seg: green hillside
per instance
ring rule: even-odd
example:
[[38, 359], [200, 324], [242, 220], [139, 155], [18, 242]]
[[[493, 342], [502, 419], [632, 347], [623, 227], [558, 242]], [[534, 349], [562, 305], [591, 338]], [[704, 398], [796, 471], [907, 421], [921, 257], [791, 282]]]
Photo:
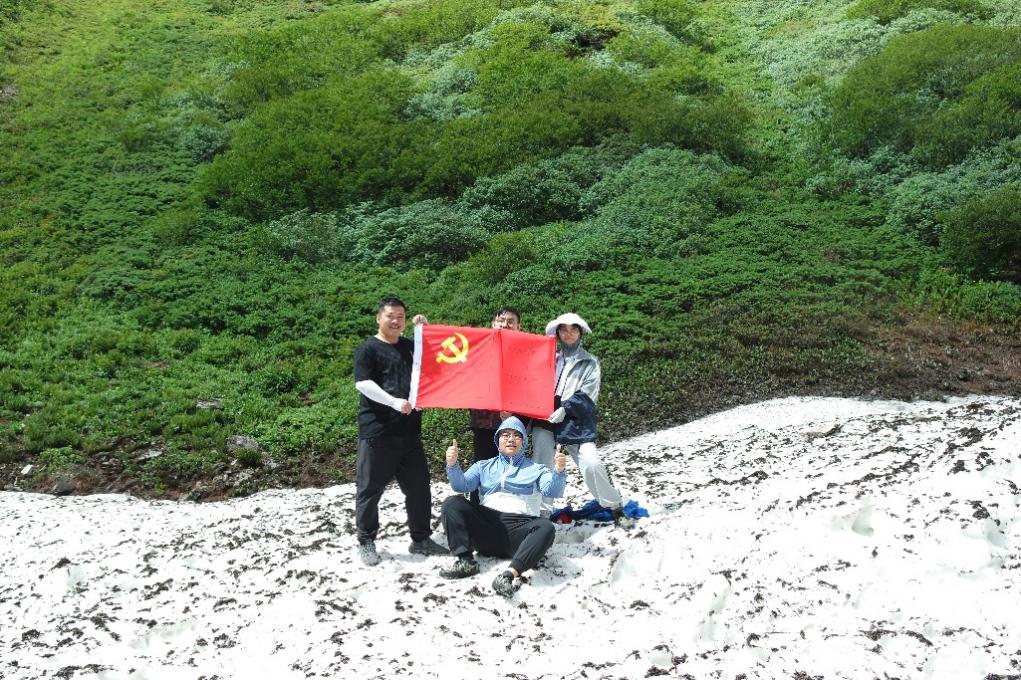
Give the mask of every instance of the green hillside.
[[[122, 490], [153, 496], [217, 497], [275, 485], [321, 484], [349, 478], [356, 439], [352, 352], [373, 331], [375, 301], [395, 293], [436, 322], [484, 325], [500, 303], [521, 307], [526, 330], [538, 331], [560, 311], [579, 311], [596, 331], [586, 343], [605, 363], [600, 432], [612, 440], [747, 401], [788, 394], [930, 397], [957, 392], [1021, 392], [1021, 15], [1016, 0], [694, 1], [379, 0], [375, 2], [227, 0], [14, 0], [0, 8], [0, 473], [8, 488], [67, 491]], [[462, 412], [429, 412], [425, 418], [428, 450], [438, 457], [441, 441], [467, 429]], [[254, 438], [265, 452], [235, 447], [236, 435]]]

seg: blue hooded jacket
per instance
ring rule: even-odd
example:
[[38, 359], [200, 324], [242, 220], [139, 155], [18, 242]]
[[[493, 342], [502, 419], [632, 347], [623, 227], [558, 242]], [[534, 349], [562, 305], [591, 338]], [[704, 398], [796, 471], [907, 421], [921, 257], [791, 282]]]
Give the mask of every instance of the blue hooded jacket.
[[494, 458], [476, 462], [464, 472], [459, 463], [446, 468], [448, 479], [454, 492], [465, 493], [477, 490], [483, 495], [483, 505], [486, 496], [503, 493], [526, 496], [560, 497], [564, 495], [566, 483], [566, 472], [558, 472], [525, 457], [528, 440], [524, 426], [518, 418], [510, 417], [501, 424], [496, 434], [497, 445], [499, 449], [499, 431], [511, 428], [523, 435], [522, 449], [511, 459], [501, 453]]

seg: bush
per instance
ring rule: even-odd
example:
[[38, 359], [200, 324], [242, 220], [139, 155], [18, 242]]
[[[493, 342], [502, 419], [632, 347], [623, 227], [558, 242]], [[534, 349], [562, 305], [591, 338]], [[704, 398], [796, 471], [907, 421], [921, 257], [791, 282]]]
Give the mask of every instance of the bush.
[[154, 238], [165, 245], [174, 246], [185, 245], [198, 239], [203, 233], [202, 213], [200, 207], [192, 206], [183, 206], [165, 210], [150, 222]]
[[[967, 201], [1013, 182], [1021, 181], [1021, 168], [1015, 160], [1021, 148], [1021, 140], [1015, 140], [989, 150], [972, 153], [964, 162], [936, 172], [916, 172], [897, 183], [901, 175], [900, 171], [890, 175], [891, 185], [886, 187], [889, 203], [887, 222], [929, 245], [936, 246], [940, 242], [943, 225], [939, 215]], [[874, 182], [879, 176], [875, 176], [865, 182]]]
[[217, 123], [197, 123], [186, 129], [180, 137], [180, 143], [187, 153], [197, 162], [207, 162], [227, 148], [230, 137], [229, 129], [225, 125]]
[[[543, 6], [510, 11], [456, 48], [443, 48], [444, 62], [423, 78], [413, 71], [380, 64], [354, 72], [344, 69], [299, 89], [289, 86], [269, 93], [269, 101], [238, 125], [229, 150], [215, 158], [203, 177], [205, 196], [233, 212], [260, 220], [303, 209], [324, 213], [369, 200], [389, 206], [440, 197], [453, 199], [482, 178], [498, 176], [522, 164], [560, 155], [572, 147], [591, 147], [623, 134], [642, 144], [669, 143], [736, 156], [743, 151], [743, 137], [752, 120], [747, 106], [735, 96], [716, 96], [709, 65], [698, 48], [682, 45], [663, 29], [639, 22], [606, 44], [650, 66], [645, 74], [577, 57], [582, 53], [597, 51], [623, 24], [610, 28], [578, 19]], [[573, 215], [570, 196], [556, 196], [573, 190], [551, 169], [546, 186], [534, 198], [555, 200], [545, 215], [525, 215], [519, 226]], [[645, 43], [646, 32], [658, 36], [655, 45]], [[677, 98], [680, 91], [705, 96]], [[517, 199], [511, 212], [522, 211]]]
[[437, 269], [466, 258], [472, 253], [484, 247], [491, 235], [488, 224], [506, 222], [507, 218], [495, 210], [461, 213], [444, 200], [435, 199], [379, 212], [359, 219], [352, 227], [358, 241], [352, 254], [359, 261], [379, 266], [407, 265]]
[[507, 225], [494, 225], [494, 231], [500, 231], [504, 227], [523, 228], [528, 226], [566, 219], [576, 219], [580, 214], [579, 202], [584, 188], [572, 176], [548, 160], [535, 164], [523, 164], [511, 171], [495, 178], [483, 178], [478, 180], [462, 194], [459, 204], [470, 210], [479, 210], [489, 207], [504, 211], [513, 216]]
[[312, 450], [325, 450], [335, 446], [345, 430], [349, 430], [353, 420], [338, 422], [337, 413], [325, 404], [318, 404], [308, 407], [281, 408], [274, 418], [263, 420], [255, 425], [255, 438], [275, 453], [291, 453]]
[[691, 0], [642, 0], [635, 5], [637, 10], [654, 21], [660, 24], [677, 39], [690, 44], [706, 45], [706, 36], [704, 32], [698, 25], [696, 20], [698, 16], [698, 5]]
[[544, 259], [542, 255], [548, 255], [550, 243], [545, 239], [550, 230], [526, 230], [495, 235], [481, 251], [472, 255], [463, 267], [447, 269], [448, 275], [456, 281], [467, 279], [481, 287], [497, 286], [503, 282], [514, 272]]
[[338, 79], [323, 88], [272, 101], [238, 127], [229, 151], [215, 158], [203, 175], [203, 190], [212, 201], [221, 202], [231, 211], [257, 219], [271, 218], [303, 209], [322, 213], [365, 199], [396, 199], [408, 195], [425, 172], [433, 136], [432, 122], [403, 120], [403, 113], [412, 91], [412, 80], [393, 69], [377, 69], [349, 79]]
[[47, 471], [53, 471], [63, 467], [80, 464], [85, 461], [83, 455], [70, 447], [55, 448], [47, 449], [39, 453], [38, 462], [45, 467]]
[[953, 105], [942, 108], [933, 115], [930, 121], [920, 126], [917, 152], [920, 157], [932, 165], [945, 165], [959, 161], [972, 149], [985, 147], [998, 140], [1011, 138], [1021, 133], [1021, 55], [1019, 61], [997, 69], [976, 79], [965, 87], [962, 97]]
[[251, 468], [260, 467], [263, 461], [261, 452], [257, 449], [241, 448], [235, 453], [235, 459], [241, 466]]
[[941, 246], [949, 261], [973, 278], [1000, 279], [1021, 283], [1021, 185], [1013, 185], [976, 198], [942, 215], [943, 228]]
[[999, 282], [969, 281], [960, 275], [937, 269], [924, 271], [917, 284], [917, 300], [926, 307], [957, 318], [1016, 324], [1021, 317], [1021, 287], [1011, 283]]
[[305, 208], [278, 219], [269, 222], [266, 227], [271, 244], [278, 253], [285, 257], [299, 257], [310, 262], [319, 262], [335, 258], [347, 249], [341, 246], [350, 245], [344, 241], [341, 223], [334, 213], [312, 213]]
[[185, 484], [199, 478], [206, 478], [211, 477], [216, 465], [223, 462], [223, 455], [214, 451], [207, 450], [186, 452], [180, 451], [171, 451], [145, 462], [141, 474], [142, 481], [157, 490], [167, 488], [179, 488]]
[[[1007, 105], [1018, 86], [1010, 80], [1021, 60], [1021, 29], [981, 26], [941, 26], [891, 39], [881, 53], [865, 60], [850, 70], [831, 96], [832, 114], [828, 132], [836, 146], [854, 156], [864, 156], [887, 144], [901, 151], [915, 151], [927, 162], [938, 166], [958, 161], [973, 148], [991, 145], [1021, 132], [1021, 109]], [[984, 94], [994, 97], [991, 108], [984, 111], [978, 98]], [[939, 143], [928, 143], [934, 134], [939, 134]]]
[[82, 442], [82, 438], [79, 432], [81, 418], [67, 413], [60, 412], [59, 408], [49, 407], [35, 412], [23, 419], [23, 438], [22, 447], [29, 452], [39, 452], [47, 449], [78, 448]]
[[700, 156], [687, 151], [671, 149], [655, 149], [636, 156], [619, 171], [591, 187], [582, 198], [581, 205], [596, 215], [565, 233], [565, 242], [557, 251], [556, 259], [572, 268], [592, 269], [614, 266], [617, 253], [626, 258], [637, 251], [653, 255], [668, 255], [676, 252], [680, 241], [692, 235], [717, 216], [720, 194], [719, 182], [730, 167], [717, 156]]
[[0, 30], [4, 29], [18, 20], [23, 12], [27, 9], [39, 7], [48, 10], [52, 9], [52, 2], [49, 0], [6, 0], [0, 7]]
[[982, 2], [978, 0], [859, 0], [848, 8], [846, 16], [851, 19], [859, 19], [869, 17], [875, 18], [880, 24], [887, 24], [894, 20], [905, 16], [911, 11], [924, 8], [928, 8], [953, 12], [960, 15], [969, 15], [982, 19], [988, 19], [992, 14], [991, 10]]

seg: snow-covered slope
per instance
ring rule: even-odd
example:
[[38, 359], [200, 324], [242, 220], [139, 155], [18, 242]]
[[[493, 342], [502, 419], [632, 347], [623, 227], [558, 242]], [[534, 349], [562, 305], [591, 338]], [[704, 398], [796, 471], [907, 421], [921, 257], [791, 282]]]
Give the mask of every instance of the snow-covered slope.
[[[1021, 523], [1021, 400], [984, 397], [938, 403], [867, 402], [837, 399], [784, 399], [748, 406], [604, 448], [619, 484], [653, 514], [630, 533], [610, 526], [561, 526], [546, 563], [510, 601], [493, 594], [489, 584], [506, 562], [483, 558], [481, 576], [449, 583], [436, 574], [449, 559], [408, 556], [401, 495], [393, 488], [383, 497], [382, 565], [366, 569], [355, 559], [352, 526], [353, 486], [263, 493], [243, 500], [206, 504], [147, 502], [120, 496], [63, 498], [0, 493], [0, 677], [204, 678], [493, 678], [603, 678], [667, 676], [703, 678], [979, 678], [1021, 676]], [[585, 502], [576, 469], [572, 469], [571, 502]], [[436, 483], [433, 500], [437, 508], [449, 489]]]

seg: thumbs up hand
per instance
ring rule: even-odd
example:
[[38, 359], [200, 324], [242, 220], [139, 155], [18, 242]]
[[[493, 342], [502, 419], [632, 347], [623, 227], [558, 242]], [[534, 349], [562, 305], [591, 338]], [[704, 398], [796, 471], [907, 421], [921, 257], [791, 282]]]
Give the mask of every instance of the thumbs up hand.
[[567, 456], [563, 451], [561, 445], [557, 445], [553, 461], [556, 472], [561, 473], [565, 471]]
[[459, 450], [457, 440], [453, 438], [451, 446], [449, 446], [446, 452], [446, 463], [448, 467], [452, 467], [458, 464]]

